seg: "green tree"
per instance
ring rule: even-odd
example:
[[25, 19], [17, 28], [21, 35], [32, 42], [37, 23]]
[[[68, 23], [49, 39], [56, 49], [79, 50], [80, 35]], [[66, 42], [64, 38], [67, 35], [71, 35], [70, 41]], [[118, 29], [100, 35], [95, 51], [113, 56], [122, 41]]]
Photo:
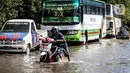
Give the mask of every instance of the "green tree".
[[17, 7], [18, 5], [22, 5], [22, 0], [0, 0], [0, 24], [1, 24], [7, 20], [14, 18], [16, 18], [18, 16], [18, 12]]
[[10, 19], [17, 18], [32, 19], [33, 19], [38, 23], [40, 23], [40, 20], [41, 16], [40, 18], [41, 14], [41, 4], [42, 0], [0, 0], [0, 24], [4, 24], [2, 23]]
[[22, 0], [23, 2], [24, 3], [20, 6], [19, 7], [21, 8], [18, 8], [23, 10], [19, 10], [19, 14], [17, 18], [31, 19], [35, 20], [38, 24], [39, 23], [41, 22], [41, 16], [40, 18], [41, 14], [41, 0], [40, 1], [38, 0]]

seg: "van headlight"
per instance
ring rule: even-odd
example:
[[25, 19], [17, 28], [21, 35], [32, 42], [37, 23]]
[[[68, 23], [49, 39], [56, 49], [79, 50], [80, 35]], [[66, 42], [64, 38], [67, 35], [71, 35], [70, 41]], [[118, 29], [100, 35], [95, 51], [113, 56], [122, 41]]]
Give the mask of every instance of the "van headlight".
[[21, 41], [17, 41], [17, 44], [25, 44], [25, 41], [23, 40], [19, 40]]
[[71, 35], [77, 34], [78, 32], [78, 30], [70, 30], [68, 34]]

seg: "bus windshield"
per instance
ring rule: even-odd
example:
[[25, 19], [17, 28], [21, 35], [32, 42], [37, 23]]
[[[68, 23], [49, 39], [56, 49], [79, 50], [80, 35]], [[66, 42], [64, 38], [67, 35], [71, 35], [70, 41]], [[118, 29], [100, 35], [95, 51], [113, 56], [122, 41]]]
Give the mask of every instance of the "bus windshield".
[[29, 23], [27, 22], [7, 22], [4, 27], [3, 26], [2, 32], [29, 32]]
[[43, 15], [42, 22], [45, 23], [61, 23], [59, 24], [64, 23], [78, 23], [79, 21], [79, 17], [80, 15], [78, 11], [79, 11], [78, 8], [79, 10], [78, 3], [79, 2], [75, 3], [73, 2], [75, 1], [45, 1], [43, 7]]
[[110, 15], [111, 11], [111, 9], [110, 5], [106, 5], [106, 14], [109, 15]]

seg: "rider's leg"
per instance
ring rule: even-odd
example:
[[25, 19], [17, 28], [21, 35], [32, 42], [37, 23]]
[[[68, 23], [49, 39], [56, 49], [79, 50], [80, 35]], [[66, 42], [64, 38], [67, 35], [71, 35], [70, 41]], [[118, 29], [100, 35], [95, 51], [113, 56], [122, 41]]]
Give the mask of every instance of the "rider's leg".
[[64, 60], [61, 55], [60, 53], [59, 56], [62, 61], [64, 61]]
[[67, 47], [64, 47], [63, 53], [64, 51], [64, 56], [68, 58], [68, 61], [70, 61], [70, 59], [69, 55], [70, 55]]
[[68, 56], [67, 55], [68, 61], [70, 61], [70, 57]]

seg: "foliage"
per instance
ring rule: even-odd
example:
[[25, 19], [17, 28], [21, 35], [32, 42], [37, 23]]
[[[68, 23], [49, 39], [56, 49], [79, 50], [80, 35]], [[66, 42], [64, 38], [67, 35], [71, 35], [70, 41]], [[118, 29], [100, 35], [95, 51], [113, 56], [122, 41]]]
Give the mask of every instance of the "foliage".
[[[41, 16], [40, 18], [41, 12], [41, 1], [39, 0], [22, 0], [23, 4], [19, 6], [20, 8], [19, 9], [19, 13], [17, 18], [31, 19], [35, 20], [37, 23], [40, 23], [41, 18], [40, 20]], [[22, 10], [21, 11], [21, 9], [22, 9]]]
[[[17, 18], [26, 18], [33, 19], [38, 23], [42, 22], [41, 21], [41, 4], [42, 0], [0, 0], [0, 24], [4, 24], [2, 23], [10, 19]], [[130, 0], [101, 0], [104, 1], [107, 3], [116, 4], [124, 4], [126, 8], [126, 12], [125, 13], [122, 17], [124, 19], [122, 19], [124, 24], [129, 24], [130, 22]]]
[[1, 24], [7, 20], [9, 19], [16, 18], [18, 16], [18, 12], [17, 7], [18, 5], [22, 5], [22, 1], [20, 0], [0, 0], [0, 24]]
[[41, 1], [42, 0], [0, 0], [0, 24], [4, 24], [2, 23], [10, 19], [17, 18], [27, 18], [36, 20], [36, 22], [39, 22], [40, 21], [41, 9], [40, 11], [41, 7], [41, 3], [40, 5]]

